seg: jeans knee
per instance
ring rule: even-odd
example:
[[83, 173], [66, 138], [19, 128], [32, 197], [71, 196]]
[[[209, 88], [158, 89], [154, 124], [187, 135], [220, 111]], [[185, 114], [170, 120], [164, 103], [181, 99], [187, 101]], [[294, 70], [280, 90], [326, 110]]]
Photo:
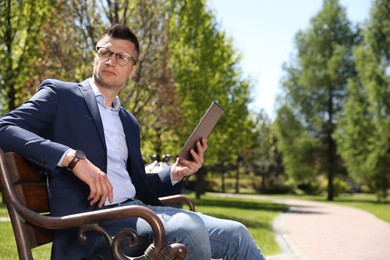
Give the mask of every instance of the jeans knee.
[[249, 232], [245, 225], [239, 222], [235, 222], [233, 233], [239, 235], [241, 237], [249, 235]]
[[173, 234], [174, 236], [181, 237], [185, 239], [190, 239], [201, 240], [208, 239], [208, 232], [204, 225], [203, 221], [196, 214], [192, 214], [178, 213], [171, 219], [168, 227], [167, 233]]
[[208, 232], [201, 218], [194, 214], [179, 213], [169, 221], [169, 227], [167, 227], [167, 238], [170, 243], [174, 243], [175, 242], [184, 244], [187, 248], [189, 253], [188, 259], [211, 259], [211, 252], [209, 236]]

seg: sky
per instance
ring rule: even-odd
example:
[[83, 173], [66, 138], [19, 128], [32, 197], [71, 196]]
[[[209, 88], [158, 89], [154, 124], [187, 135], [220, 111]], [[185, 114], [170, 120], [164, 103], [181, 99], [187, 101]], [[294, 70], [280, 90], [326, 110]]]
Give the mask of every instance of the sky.
[[[250, 78], [253, 83], [253, 89], [252, 96], [254, 101], [251, 105], [250, 110], [257, 111], [263, 108], [271, 119], [276, 118], [275, 103], [275, 99], [280, 89], [279, 85], [282, 74], [282, 65], [290, 60], [291, 55], [294, 53], [294, 37], [298, 31], [307, 29], [310, 23], [310, 19], [318, 14], [322, 7], [322, 0], [207, 0], [207, 6], [213, 12], [220, 27], [228, 36], [233, 38], [233, 42], [235, 47], [242, 57], [241, 66], [244, 75]], [[340, 5], [346, 8], [347, 16], [352, 23], [362, 23], [368, 18], [372, 0], [339, 0]]]

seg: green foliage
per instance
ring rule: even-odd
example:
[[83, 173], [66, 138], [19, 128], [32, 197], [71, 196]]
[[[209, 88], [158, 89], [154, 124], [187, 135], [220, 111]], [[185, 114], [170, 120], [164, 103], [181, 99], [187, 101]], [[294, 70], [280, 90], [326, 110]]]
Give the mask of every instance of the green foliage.
[[390, 134], [388, 130], [390, 126], [390, 78], [388, 75], [388, 68], [390, 64], [390, 38], [388, 35], [388, 26], [384, 25], [390, 23], [389, 10], [390, 1], [375, 1], [370, 13], [370, 18], [366, 24], [366, 28], [364, 32], [364, 39], [366, 44], [356, 47], [354, 54], [356, 61], [356, 68], [359, 76], [351, 82], [348, 88], [349, 95], [345, 107], [345, 114], [341, 119], [343, 123], [338, 129], [337, 138], [340, 145], [340, 151], [351, 174], [355, 177], [364, 181], [377, 192], [378, 199], [386, 198], [387, 194], [387, 190], [390, 186], [389, 176], [390, 160]]
[[[252, 83], [247, 79], [243, 79], [238, 66], [239, 58], [231, 41], [219, 29], [212, 12], [206, 9], [205, 1], [161, 1], [157, 0], [139, 1], [51, 1], [49, 5], [44, 1], [9, 1], [4, 2], [1, 12], [1, 32], [5, 42], [1, 42], [0, 59], [5, 64], [0, 71], [0, 82], [9, 84], [0, 92], [0, 103], [4, 108], [4, 112], [20, 103], [22, 99], [32, 94], [39, 83], [46, 78], [57, 78], [70, 81], [80, 81], [91, 75], [91, 61], [96, 41], [106, 27], [116, 23], [125, 23], [130, 25], [140, 40], [141, 49], [136, 75], [123, 89], [120, 94], [122, 105], [129, 109], [137, 118], [141, 126], [142, 147], [145, 156], [155, 153], [160, 154], [176, 154], [212, 100], [218, 100], [225, 109], [225, 114], [210, 137], [208, 154], [210, 163], [223, 159], [234, 161], [250, 146], [251, 139], [247, 137], [253, 125], [247, 108], [250, 101], [249, 94]], [[26, 84], [30, 87], [28, 92], [21, 91]], [[17, 14], [20, 10], [24, 12], [22, 16]]]
[[335, 141], [332, 136], [337, 123], [337, 115], [341, 114], [346, 93], [346, 87], [348, 78], [356, 73], [352, 57], [352, 49], [358, 38], [352, 29], [344, 8], [340, 6], [338, 0], [324, 0], [322, 9], [316, 16], [312, 18], [308, 30], [297, 32], [296, 39], [297, 50], [296, 58], [284, 66], [286, 74], [282, 82], [284, 92], [283, 101], [278, 112], [277, 124], [278, 128], [280, 149], [283, 154], [286, 172], [299, 177], [325, 173], [328, 179], [328, 199], [333, 200], [333, 180], [335, 175], [340, 172], [337, 158]]
[[0, 103], [2, 106], [0, 110], [4, 112], [13, 109], [24, 101], [33, 91], [34, 84], [36, 79], [35, 77], [40, 71], [43, 56], [40, 43], [40, 37], [41, 29], [46, 19], [50, 17], [49, 11], [53, 1], [27, 0], [20, 1], [12, 0], [5, 0], [0, 3], [0, 40], [0, 61], [2, 65], [0, 68], [0, 83], [3, 87], [1, 92], [3, 99]]
[[364, 38], [367, 43], [373, 51], [379, 57], [383, 57], [387, 63], [390, 59], [390, 48], [389, 50], [390, 42], [390, 36], [389, 17], [390, 9], [388, 0], [375, 0], [370, 10], [370, 15], [369, 19], [366, 23], [366, 30], [364, 30]]
[[212, 100], [216, 100], [224, 107], [225, 111], [222, 118], [208, 140], [209, 146], [207, 153], [207, 162], [228, 161], [234, 162], [247, 149], [250, 144], [249, 134], [252, 126], [248, 111], [250, 84], [249, 80], [243, 80], [237, 66], [240, 57], [235, 54], [231, 39], [227, 39], [224, 33], [219, 31], [213, 14], [205, 8], [205, 1], [172, 1], [171, 13], [169, 22], [170, 26], [170, 39], [169, 46], [172, 56], [170, 64], [175, 76], [175, 85], [180, 102], [180, 106], [184, 122], [183, 127], [177, 133], [182, 143], [187, 138]]
[[254, 124], [251, 131], [253, 142], [252, 140], [253, 145], [244, 158], [247, 169], [256, 176], [261, 176], [261, 183], [253, 182], [257, 190], [262, 193], [279, 193], [277, 192], [285, 193], [288, 188], [286, 184], [286, 178], [284, 174], [284, 167], [282, 164], [282, 156], [278, 149], [278, 139], [275, 132], [275, 126], [268, 117], [264, 111], [260, 111], [260, 113], [254, 115]]
[[278, 144], [279, 148], [283, 153], [283, 163], [287, 174], [297, 181], [301, 181], [305, 182], [314, 180], [315, 175], [316, 173], [313, 165], [316, 155], [317, 140], [309, 135], [301, 124], [296, 118], [290, 108], [284, 106], [279, 109], [277, 118], [275, 122], [277, 136], [279, 141]]
[[[212, 100], [217, 100], [226, 110], [209, 138], [206, 165], [219, 174], [228, 166], [236, 175], [236, 183], [242, 173], [261, 176], [261, 184], [256, 184], [261, 191], [284, 182], [295, 183], [315, 181], [319, 175], [326, 175], [332, 193], [333, 178], [344, 174], [343, 162], [355, 181], [369, 185], [370, 189], [379, 190], [379, 196], [386, 196], [389, 185], [390, 140], [389, 125], [390, 95], [388, 69], [390, 57], [389, 14], [389, 0], [375, 0], [363, 32], [365, 44], [361, 44], [362, 39], [361, 28], [353, 28], [346, 16], [345, 10], [337, 0], [324, 0], [322, 9], [311, 21], [307, 29], [296, 34], [296, 52], [290, 62], [285, 64], [278, 117], [273, 125], [263, 114], [252, 115], [248, 109], [252, 84], [250, 78], [244, 78], [239, 66], [240, 54], [234, 47], [233, 42], [219, 27], [212, 10], [207, 9], [205, 0], [94, 1], [76, 1], [6, 0], [0, 2], [0, 56], [3, 65], [0, 70], [0, 115], [18, 105], [31, 95], [42, 80], [49, 77], [72, 81], [80, 81], [91, 75], [91, 63], [97, 38], [103, 33], [103, 29], [115, 23], [128, 23], [140, 39], [141, 49], [136, 76], [120, 92], [122, 104], [136, 116], [141, 126], [142, 150], [146, 160], [150, 154], [176, 154]], [[352, 57], [353, 47], [360, 44], [355, 51]]]
[[368, 103], [364, 88], [361, 87], [358, 82], [351, 80], [348, 86], [348, 97], [345, 103], [344, 110], [344, 116], [339, 116], [339, 125], [335, 133], [335, 137], [339, 146], [338, 149], [347, 166], [348, 171], [352, 177], [358, 180], [363, 178], [362, 177], [371, 175], [371, 170], [367, 162], [370, 151], [374, 146], [375, 139], [377, 134], [371, 120], [372, 116], [368, 109]]

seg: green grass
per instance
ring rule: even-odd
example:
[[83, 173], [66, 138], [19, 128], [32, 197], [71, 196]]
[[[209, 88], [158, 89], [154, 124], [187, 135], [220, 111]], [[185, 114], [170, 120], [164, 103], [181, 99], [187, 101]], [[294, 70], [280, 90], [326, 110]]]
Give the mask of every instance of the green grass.
[[[4, 260], [13, 259], [18, 259], [18, 254], [11, 223], [9, 222], [0, 222], [0, 259]], [[33, 255], [34, 259], [50, 259], [51, 244], [49, 244], [33, 249]], [[2, 195], [0, 192], [0, 217], [5, 218], [3, 217], [8, 217], [8, 212], [6, 206], [2, 201]]]
[[[18, 259], [18, 254], [11, 223], [9, 222], [0, 222], [0, 259], [4, 260], [9, 259]], [[33, 249], [33, 258], [36, 259], [50, 259], [50, 256], [51, 244], [47, 244], [38, 248]]]
[[[248, 227], [250, 232], [265, 255], [274, 255], [280, 253], [280, 249], [275, 239], [272, 226], [274, 218], [287, 209], [287, 206], [273, 203], [269, 201], [249, 199], [211, 196], [213, 195], [202, 196], [201, 200], [196, 200], [191, 194], [196, 206], [196, 211], [205, 213], [217, 217], [236, 220], [241, 222]], [[390, 223], [390, 200], [381, 203], [377, 203], [374, 195], [366, 194], [364, 195], [343, 195], [338, 197], [332, 202], [327, 202], [325, 196], [292, 196], [288, 195], [278, 196], [268, 196], [271, 198], [292, 199], [299, 199], [317, 201], [359, 208], [366, 211], [370, 212], [379, 218]], [[18, 259], [16, 246], [10, 222], [0, 222], [0, 259]], [[33, 250], [34, 259], [49, 259], [50, 253], [50, 244]], [[7, 210], [4, 204], [0, 203], [0, 217], [4, 217], [8, 215]]]
[[280, 248], [277, 242], [276, 242], [273, 230], [273, 219], [289, 208], [284, 205], [273, 203], [269, 201], [236, 198], [216, 197], [207, 195], [209, 196], [202, 196], [200, 200], [194, 200], [196, 207], [196, 211], [220, 218], [236, 220], [244, 224], [247, 228], [265, 255], [273, 255], [280, 252]]
[[[287, 206], [273, 203], [268, 201], [262, 201], [247, 199], [224, 198], [208, 196], [202, 196], [201, 200], [194, 200], [196, 207], [196, 211], [205, 213], [213, 216], [240, 221], [248, 227], [248, 229], [265, 255], [271, 255], [279, 253], [280, 249], [275, 239], [273, 232], [273, 219], [282, 212], [288, 209]], [[1, 254], [0, 259], [17, 259], [17, 251], [12, 229], [10, 222], [0, 223], [0, 252]], [[33, 253], [35, 259], [50, 259], [50, 245], [46, 245], [35, 249]], [[0, 216], [7, 216], [7, 211], [5, 205], [0, 203]]]

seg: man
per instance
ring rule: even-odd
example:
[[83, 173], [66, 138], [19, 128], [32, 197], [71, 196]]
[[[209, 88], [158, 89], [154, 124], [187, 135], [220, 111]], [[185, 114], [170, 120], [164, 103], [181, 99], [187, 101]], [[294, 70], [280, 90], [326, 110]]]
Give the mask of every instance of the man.
[[[116, 25], [105, 32], [97, 44], [93, 65], [93, 76], [81, 83], [73, 83], [54, 80], [44, 80], [36, 94], [27, 102], [0, 119], [0, 147], [6, 151], [14, 151], [46, 170], [48, 177], [49, 200], [52, 215], [58, 216], [95, 210], [100, 208], [127, 205], [144, 205], [152, 209], [162, 220], [166, 229], [168, 241], [184, 243], [189, 251], [189, 259], [197, 260], [215, 258], [238, 259], [264, 259], [244, 225], [233, 221], [222, 220], [184, 210], [167, 207], [162, 207], [158, 197], [180, 193], [181, 178], [195, 173], [203, 164], [203, 154], [207, 147], [205, 139], [196, 143], [196, 151], [191, 149], [192, 161], [180, 158], [169, 168], [155, 175], [146, 176], [140, 149], [139, 125], [134, 117], [120, 105], [118, 94], [125, 83], [136, 73], [136, 64], [139, 54], [139, 45], [136, 37], [126, 25]], [[52, 259], [79, 259], [92, 256], [106, 258], [104, 248], [97, 237], [95, 244], [89, 239], [86, 244], [80, 244], [76, 238], [77, 228], [54, 231], [54, 239], [52, 250]], [[145, 243], [150, 242], [150, 229], [144, 221], [133, 218], [101, 223], [112, 234], [125, 227], [135, 228]]]

